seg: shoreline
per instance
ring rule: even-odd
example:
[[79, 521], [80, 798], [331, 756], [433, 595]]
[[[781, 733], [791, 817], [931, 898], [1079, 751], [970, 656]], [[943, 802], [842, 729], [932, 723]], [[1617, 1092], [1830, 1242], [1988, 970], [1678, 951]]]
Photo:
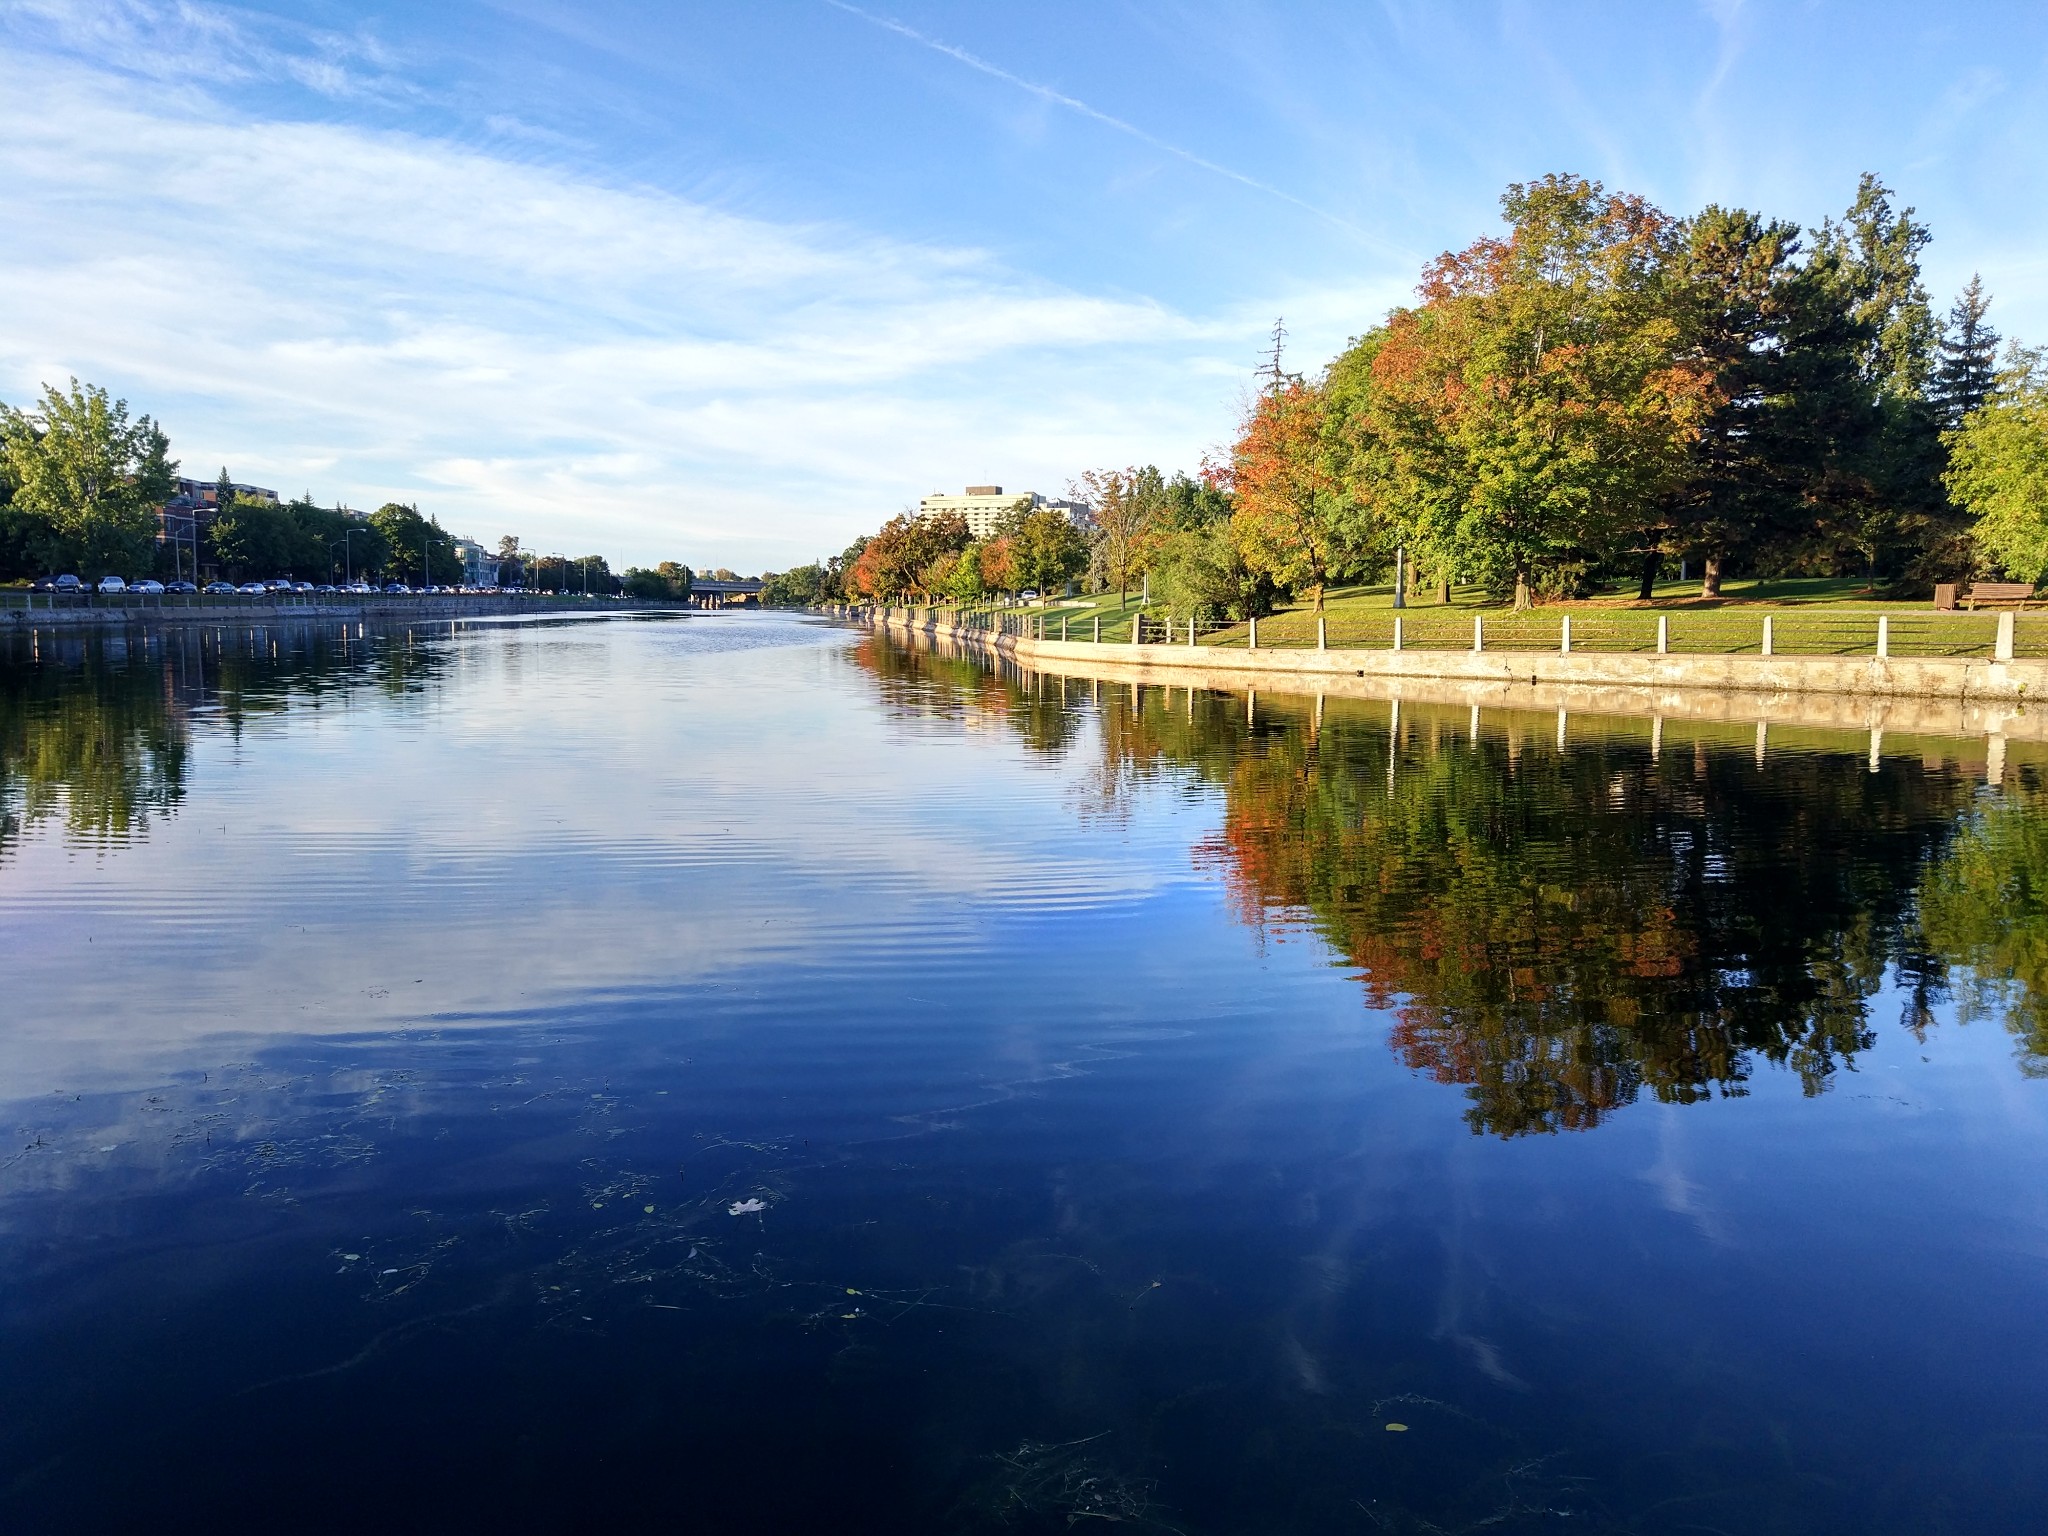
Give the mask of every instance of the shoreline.
[[1007, 661], [1056, 675], [1229, 692], [1273, 692], [1551, 713], [1683, 719], [1863, 732], [1986, 738], [1995, 750], [2004, 739], [2048, 742], [2048, 711], [2030, 711], [2030, 700], [2048, 696], [2048, 660], [1915, 659], [1602, 653], [1315, 650], [1236, 651], [1168, 645], [1044, 641], [957, 626], [900, 612], [842, 611], [838, 617], [980, 659]]
[[685, 611], [677, 604], [630, 599], [503, 597], [450, 595], [367, 598], [359, 602], [336, 602], [330, 598], [301, 603], [197, 604], [176, 606], [0, 608], [0, 632], [53, 628], [167, 628], [180, 626], [344, 620], [440, 620], [477, 617], [543, 617], [588, 613]]

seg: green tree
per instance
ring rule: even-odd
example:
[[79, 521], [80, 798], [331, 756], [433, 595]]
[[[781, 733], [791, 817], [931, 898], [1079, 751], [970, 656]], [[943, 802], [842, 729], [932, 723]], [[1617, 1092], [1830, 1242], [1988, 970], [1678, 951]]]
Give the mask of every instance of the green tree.
[[795, 566], [788, 572], [770, 573], [765, 577], [759, 600], [764, 607], [804, 608], [835, 600], [829, 589], [830, 572], [823, 562]]
[[1165, 479], [1155, 466], [1086, 471], [1069, 489], [1070, 496], [1090, 506], [1093, 533], [1091, 563], [1103, 586], [1115, 584], [1121, 600], [1127, 599], [1131, 582], [1143, 573], [1157, 521], [1165, 499]]
[[1920, 256], [1931, 236], [1910, 209], [1894, 209], [1891, 193], [1875, 175], [1863, 174], [1853, 203], [1841, 221], [1828, 220], [1817, 233], [1811, 268], [1847, 314], [1859, 371], [1871, 412], [1866, 431], [1845, 433], [1834, 456], [1835, 475], [1818, 500], [1832, 534], [1874, 579], [1896, 580], [1958, 539], [1963, 529], [1941, 492], [1941, 416], [1929, 398], [1939, 332], [1920, 273]]
[[101, 574], [135, 575], [150, 568], [160, 507], [174, 487], [176, 463], [168, 458], [168, 438], [148, 415], [130, 420], [126, 401], [112, 401], [103, 387], [82, 385], [73, 377], [68, 393], [46, 385], [36, 408], [26, 412], [0, 406], [0, 459], [10, 483], [15, 516], [32, 520], [26, 536], [46, 565], [77, 566], [88, 578]]
[[1012, 560], [1021, 586], [1050, 594], [1083, 573], [1088, 563], [1087, 543], [1066, 513], [1051, 507], [1022, 513], [1007, 532], [1012, 541]]
[[1993, 394], [1948, 436], [1949, 466], [1945, 479], [1950, 496], [1975, 519], [1971, 535], [1984, 556], [2011, 576], [2037, 583], [2048, 577], [2048, 371], [2040, 352], [2014, 348]]
[[694, 577], [690, 568], [677, 562], [663, 560], [653, 569], [630, 567], [623, 573], [621, 590], [628, 596], [653, 601], [680, 601], [689, 598]]
[[460, 583], [464, 566], [454, 548], [454, 539], [435, 523], [421, 516], [416, 508], [400, 503], [386, 503], [369, 517], [369, 524], [384, 540], [387, 551], [382, 567], [386, 575], [412, 584]]
[[1705, 390], [1697, 433], [1688, 450], [1685, 473], [1673, 486], [1637, 539], [1641, 599], [1648, 599], [1665, 555], [1696, 555], [1702, 563], [1702, 596], [1717, 597], [1730, 558], [1753, 555], [1780, 535], [1797, 506], [1799, 483], [1781, 456], [1786, 437], [1777, 420], [1786, 388], [1784, 342], [1791, 314], [1799, 242], [1797, 225], [1711, 205], [1684, 223], [1673, 257], [1669, 292], [1681, 326], [1679, 355]]
[[1999, 334], [1988, 322], [1989, 297], [1984, 293], [1980, 277], [1975, 273], [1953, 305], [1940, 340], [1930, 395], [1944, 430], [1955, 430], [1969, 413], [1983, 404], [1997, 385]]
[[1608, 193], [1596, 182], [1556, 175], [1510, 187], [1502, 201], [1511, 231], [1440, 259], [1424, 276], [1421, 306], [1394, 314], [1373, 358], [1375, 432], [1387, 458], [1429, 493], [1405, 497], [1409, 513], [1429, 517], [1428, 543], [1453, 553], [1460, 569], [1525, 604], [1533, 588], [1573, 591], [1655, 520], [1655, 508], [1681, 478], [1707, 392], [1697, 372], [1680, 364], [1681, 331], [1666, 285], [1677, 233], [1674, 223], [1639, 197]]

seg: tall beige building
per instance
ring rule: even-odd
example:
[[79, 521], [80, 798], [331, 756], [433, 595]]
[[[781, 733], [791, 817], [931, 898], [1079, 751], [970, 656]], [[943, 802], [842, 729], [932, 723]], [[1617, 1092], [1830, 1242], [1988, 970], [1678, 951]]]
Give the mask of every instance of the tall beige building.
[[966, 520], [971, 537], [984, 540], [995, 532], [997, 523], [1022, 501], [1033, 511], [1049, 507], [1062, 511], [1077, 521], [1086, 510], [1081, 504], [1044, 497], [1037, 492], [1006, 493], [1000, 485], [968, 486], [960, 496], [936, 491], [920, 500], [920, 516], [941, 513], [957, 513]]

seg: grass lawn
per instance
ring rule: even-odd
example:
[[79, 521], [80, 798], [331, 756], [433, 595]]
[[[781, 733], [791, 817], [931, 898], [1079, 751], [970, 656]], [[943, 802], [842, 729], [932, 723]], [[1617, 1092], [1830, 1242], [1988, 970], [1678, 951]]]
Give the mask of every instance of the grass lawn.
[[[1758, 652], [1766, 615], [1772, 619], [1774, 651], [1780, 654], [1872, 654], [1880, 615], [1890, 618], [1888, 644], [1891, 655], [1991, 655], [1997, 622], [1995, 613], [1936, 614], [1929, 600], [1877, 600], [1857, 578], [1739, 579], [1726, 580], [1719, 598], [1702, 599], [1697, 582], [1660, 582], [1650, 602], [1638, 602], [1634, 585], [1582, 600], [1549, 603], [1518, 613], [1475, 588], [1457, 588], [1448, 604], [1437, 603], [1434, 586], [1414, 596], [1402, 614], [1403, 646], [1420, 649], [1465, 648], [1472, 643], [1474, 616], [1483, 618], [1486, 648], [1557, 650], [1566, 616], [1571, 617], [1573, 650], [1653, 651], [1661, 615], [1673, 651], [1697, 653]], [[1325, 627], [1331, 647], [1384, 648], [1392, 644], [1395, 613], [1389, 585], [1331, 588], [1326, 595]], [[1047, 636], [1056, 639], [1060, 617], [1065, 615], [1070, 639], [1088, 640], [1099, 618], [1103, 641], [1129, 641], [1140, 608], [1138, 592], [1054, 601], [1047, 611]], [[1258, 622], [1260, 647], [1304, 647], [1316, 644], [1316, 616], [1299, 601]], [[2017, 622], [2016, 655], [2048, 656], [2048, 615], [2025, 615]], [[1204, 629], [1199, 644], [1245, 646], [1248, 626], [1238, 623]], [[1159, 610], [1145, 610], [1147, 639], [1166, 639]], [[1174, 640], [1185, 644], [1185, 630], [1177, 626]]]

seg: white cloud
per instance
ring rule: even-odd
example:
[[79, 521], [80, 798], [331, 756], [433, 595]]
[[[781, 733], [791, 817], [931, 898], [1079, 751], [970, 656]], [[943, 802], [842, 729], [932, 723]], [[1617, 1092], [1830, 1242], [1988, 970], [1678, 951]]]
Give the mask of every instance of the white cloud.
[[[74, 373], [110, 385], [163, 419], [190, 466], [362, 504], [414, 496], [452, 527], [644, 560], [670, 554], [759, 567], [822, 553], [933, 486], [989, 478], [1052, 490], [1088, 463], [1146, 458], [1188, 465], [1222, 432], [1266, 315], [1197, 321], [1141, 296], [1082, 294], [1009, 272], [981, 251], [891, 241], [859, 230], [740, 217], [672, 194], [410, 134], [340, 123], [253, 119], [196, 90], [139, 93], [106, 66], [16, 49], [0, 62], [0, 163], [15, 210], [0, 262], [13, 322], [0, 341], [0, 399]], [[18, 37], [23, 14], [120, 59], [136, 49], [137, 7], [114, 7], [97, 31], [69, 7], [38, 5], [6, 13]], [[174, 13], [196, 54], [220, 38], [224, 70], [251, 48], [189, 6]]]

